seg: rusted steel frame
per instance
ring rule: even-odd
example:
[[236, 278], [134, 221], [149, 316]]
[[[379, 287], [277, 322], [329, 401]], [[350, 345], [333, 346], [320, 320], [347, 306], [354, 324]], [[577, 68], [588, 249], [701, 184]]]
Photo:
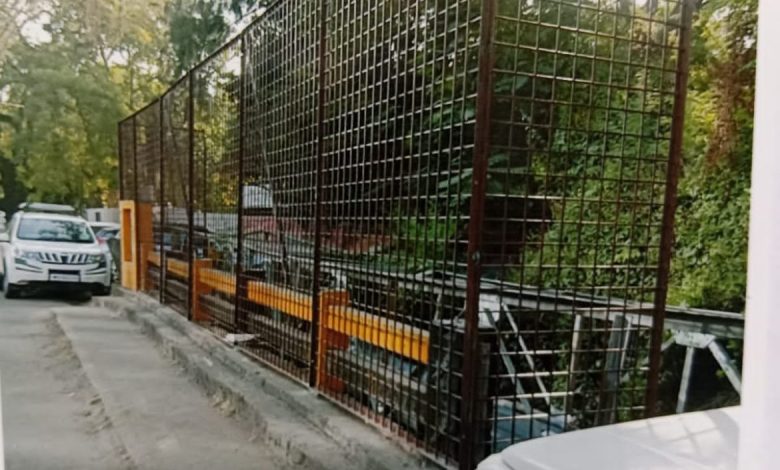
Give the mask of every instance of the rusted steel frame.
[[482, 228], [484, 216], [488, 162], [490, 152], [491, 112], [493, 89], [492, 71], [495, 59], [494, 41], [496, 14], [496, 0], [484, 0], [482, 4], [480, 30], [478, 77], [476, 101], [476, 121], [469, 223], [465, 323], [463, 351], [461, 407], [459, 467], [464, 470], [470, 469], [475, 465], [476, 451], [476, 441], [479, 434], [479, 425], [476, 415], [478, 404], [477, 388], [479, 359], [479, 299], [480, 293]]
[[321, 317], [319, 295], [320, 291], [321, 263], [321, 246], [322, 230], [324, 151], [326, 90], [327, 4], [327, 0], [321, 0], [319, 8], [320, 19], [319, 26], [318, 67], [317, 153], [315, 182], [316, 188], [315, 212], [314, 213], [315, 223], [312, 284], [312, 304], [311, 339], [308, 382], [311, 387], [316, 387], [318, 372], [317, 367], [320, 342], [319, 333]]
[[[164, 138], [164, 104], [165, 94], [158, 99], [158, 120], [157, 124], [158, 130], [158, 144], [157, 149], [159, 161], [159, 165], [160, 187], [158, 199], [160, 216], [160, 225], [159, 232], [160, 236], [159, 247], [161, 259], [161, 266], [165, 266], [166, 258], [164, 247], [165, 247], [165, 178]], [[159, 283], [159, 299], [160, 303], [164, 303], [164, 289], [166, 273], [164, 269], [161, 269]]]
[[245, 325], [241, 318], [242, 314], [242, 299], [246, 297], [245, 287], [247, 281], [242, 273], [243, 269], [243, 224], [244, 192], [245, 174], [244, 176], [246, 112], [245, 99], [246, 75], [246, 34], [242, 33], [240, 39], [241, 68], [239, 74], [238, 108], [239, 118], [238, 191], [237, 208], [236, 263], [235, 268], [237, 283], [234, 298], [234, 318], [233, 325], [237, 332], [243, 331], [241, 327]]
[[117, 144], [119, 151], [118, 172], [119, 170], [119, 199], [124, 200], [126, 196], [126, 189], [124, 184], [125, 168], [125, 159], [127, 158], [124, 149], [122, 133], [123, 124], [127, 121], [120, 121], [117, 126]]
[[192, 321], [194, 307], [193, 302], [194, 282], [195, 282], [193, 274], [194, 270], [194, 209], [195, 205], [194, 162], [194, 73], [188, 73], [188, 147], [188, 190], [187, 199], [188, 221], [188, 273], [189, 277], [187, 301], [186, 304], [188, 320]]
[[133, 151], [133, 165], [134, 173], [133, 177], [135, 190], [134, 199], [135, 203], [134, 216], [135, 233], [136, 265], [135, 270], [136, 286], [140, 292], [144, 290], [141, 284], [142, 277], [141, 268], [144, 264], [140, 260], [141, 248], [139, 219], [139, 208], [138, 173], [137, 140], [137, 118], [138, 112], [132, 116], [132, 129]]
[[650, 418], [657, 413], [658, 393], [660, 374], [663, 337], [671, 257], [674, 241], [674, 233], [675, 213], [677, 205], [677, 191], [681, 165], [685, 112], [691, 43], [691, 29], [693, 8], [692, 0], [683, 0], [682, 7], [675, 89], [675, 96], [665, 191], [660, 252], [654, 303], [655, 305], [653, 326], [651, 336], [650, 354], [647, 389], [645, 400], [645, 415]]

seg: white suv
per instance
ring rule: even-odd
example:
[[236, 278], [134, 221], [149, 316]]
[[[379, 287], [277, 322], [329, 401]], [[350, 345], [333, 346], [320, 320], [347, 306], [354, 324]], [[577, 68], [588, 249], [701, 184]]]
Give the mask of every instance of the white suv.
[[27, 212], [18, 212], [12, 218], [5, 233], [0, 234], [0, 251], [2, 255], [2, 286], [6, 298], [18, 297], [22, 289], [29, 287], [58, 286], [90, 292], [99, 295], [110, 294], [111, 284], [110, 256], [100, 244], [85, 220], [76, 216], [49, 213]]

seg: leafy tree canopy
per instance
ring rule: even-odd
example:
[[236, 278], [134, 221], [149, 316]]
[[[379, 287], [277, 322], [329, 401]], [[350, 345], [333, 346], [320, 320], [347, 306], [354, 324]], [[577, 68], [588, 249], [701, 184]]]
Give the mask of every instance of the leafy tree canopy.
[[4, 116], [0, 123], [0, 155], [11, 159], [32, 198], [81, 206], [98, 205], [115, 201], [117, 194], [117, 161], [116, 122], [161, 93], [170, 82], [224, 41], [230, 32], [230, 25], [248, 13], [256, 2], [237, 0], [214, 2], [199, 0], [13, 0], [0, 6], [0, 109]]

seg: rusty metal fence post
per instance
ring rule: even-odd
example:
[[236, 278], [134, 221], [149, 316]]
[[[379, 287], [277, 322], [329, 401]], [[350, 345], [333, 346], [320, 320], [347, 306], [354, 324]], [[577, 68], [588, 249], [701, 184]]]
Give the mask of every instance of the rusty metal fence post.
[[133, 222], [135, 226], [135, 245], [136, 255], [134, 271], [136, 287], [141, 291], [141, 283], [142, 277], [140, 269], [142, 264], [140, 259], [141, 249], [140, 235], [141, 231], [139, 225], [140, 218], [138, 209], [140, 200], [138, 186], [138, 166], [137, 143], [137, 114], [134, 114], [131, 119], [132, 125], [133, 166], [134, 190], [135, 220]]
[[117, 123], [117, 143], [120, 155], [118, 159], [118, 167], [119, 175], [118, 179], [119, 187], [119, 199], [124, 200], [126, 199], [124, 178], [125, 174], [125, 158], [123, 158], [122, 153], [124, 149], [123, 135], [122, 128], [125, 121], [121, 121]]
[[237, 231], [236, 262], [235, 270], [237, 282], [236, 287], [236, 293], [234, 297], [234, 318], [233, 323], [237, 333], [246, 331], [242, 299], [246, 298], [248, 291], [245, 277], [243, 271], [244, 244], [243, 240], [245, 208], [244, 200], [246, 144], [246, 88], [247, 84], [246, 77], [246, 35], [242, 34], [239, 39], [240, 68], [239, 73], [238, 88], [238, 158]]
[[187, 102], [187, 113], [188, 127], [187, 131], [188, 149], [188, 162], [187, 177], [188, 179], [186, 203], [188, 215], [187, 270], [188, 268], [187, 285], [187, 293], [186, 310], [188, 320], [192, 321], [194, 305], [193, 298], [193, 293], [196, 280], [194, 274], [195, 274], [194, 263], [195, 265], [194, 242], [195, 224], [194, 220], [195, 200], [194, 169], [195, 153], [194, 125], [195, 120], [194, 113], [194, 74], [188, 71], [187, 78], [188, 95]]
[[653, 315], [653, 326], [651, 335], [650, 356], [648, 371], [648, 383], [645, 406], [646, 416], [651, 417], [657, 413], [658, 399], [658, 390], [661, 372], [661, 359], [668, 288], [671, 260], [674, 241], [674, 227], [677, 204], [677, 190], [682, 164], [682, 153], [685, 111], [687, 95], [691, 41], [692, 18], [694, 9], [693, 0], [682, 0], [677, 64], [675, 80], [674, 103], [664, 201], [660, 250], [660, 256], [658, 264], [657, 283], [654, 299], [655, 309]]
[[159, 254], [159, 302], [165, 303], [165, 286], [167, 274], [166, 264], [167, 260], [165, 245], [166, 225], [165, 197], [166, 193], [165, 163], [166, 157], [164, 150], [164, 108], [163, 104], [164, 98], [162, 95], [157, 102], [158, 110], [158, 118], [157, 122], [158, 130], [158, 147], [159, 164], [160, 186], [159, 196], [156, 202], [159, 212]]
[[318, 76], [317, 85], [317, 142], [315, 171], [314, 234], [313, 268], [311, 292], [312, 314], [310, 337], [309, 373], [308, 382], [310, 387], [316, 387], [319, 374], [318, 365], [318, 358], [321, 352], [320, 329], [322, 318], [320, 310], [322, 306], [319, 298], [321, 285], [322, 222], [323, 216], [323, 183], [325, 132], [326, 69], [327, 33], [327, 8], [328, 0], [321, 0], [319, 6], [319, 32], [317, 58], [317, 72]]
[[493, 48], [496, 8], [496, 0], [483, 0], [481, 9], [480, 36], [478, 51], [478, 64], [475, 135], [471, 190], [470, 213], [468, 221], [468, 239], [467, 280], [462, 378], [461, 441], [459, 467], [464, 470], [471, 469], [483, 455], [477, 448], [484, 416], [477, 418], [478, 412], [485, 398], [478, 393], [480, 389], [478, 382], [487, 378], [482, 376], [480, 338], [479, 306], [481, 291], [481, 248], [485, 205], [488, 162], [491, 150], [491, 109], [493, 98], [493, 79], [494, 53]]

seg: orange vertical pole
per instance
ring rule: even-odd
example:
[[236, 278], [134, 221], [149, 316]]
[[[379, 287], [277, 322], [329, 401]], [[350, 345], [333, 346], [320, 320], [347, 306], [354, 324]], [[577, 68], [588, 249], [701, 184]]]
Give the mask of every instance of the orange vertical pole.
[[316, 365], [317, 389], [336, 392], [342, 392], [344, 388], [343, 384], [339, 379], [328, 374], [327, 367], [327, 354], [328, 348], [334, 348], [343, 350], [347, 349], [349, 342], [349, 337], [345, 334], [336, 332], [328, 329], [328, 318], [331, 313], [331, 309], [336, 309], [341, 306], [349, 306], [349, 293], [346, 291], [324, 291], [319, 294], [319, 310], [318, 351]]
[[139, 289], [144, 290], [150, 290], [148, 275], [148, 257], [153, 248], [154, 241], [153, 230], [153, 218], [152, 205], [148, 203], [136, 204], [136, 212], [137, 234], [139, 241], [140, 253], [137, 261], [138, 265], [138, 280]]
[[132, 290], [138, 290], [138, 254], [136, 234], [136, 206], [135, 201], [129, 200], [124, 200], [119, 202], [121, 229], [120, 241], [121, 245], [120, 252], [120, 259], [115, 261], [119, 267], [121, 274], [121, 283], [122, 287]]

